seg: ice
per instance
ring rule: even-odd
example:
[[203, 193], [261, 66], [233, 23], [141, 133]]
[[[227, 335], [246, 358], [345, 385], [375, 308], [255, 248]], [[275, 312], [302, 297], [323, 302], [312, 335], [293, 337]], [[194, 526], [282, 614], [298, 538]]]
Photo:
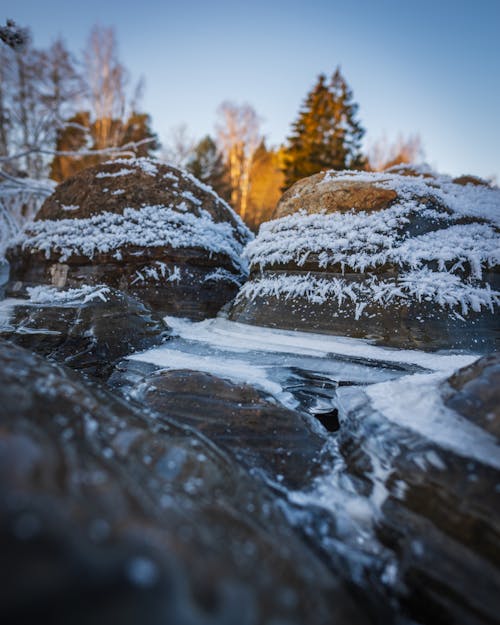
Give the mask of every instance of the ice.
[[217, 348], [241, 352], [266, 352], [299, 356], [308, 356], [321, 359], [334, 359], [339, 356], [361, 359], [374, 362], [413, 365], [435, 371], [448, 371], [468, 365], [478, 358], [474, 355], [444, 354], [429, 353], [417, 350], [398, 350], [371, 345], [367, 340], [305, 332], [284, 330], [244, 324], [230, 321], [222, 316], [196, 323], [182, 318], [170, 316], [165, 317], [166, 322], [175, 334], [184, 339], [213, 346]]
[[366, 385], [397, 378], [409, 371], [450, 371], [473, 362], [477, 356], [452, 354], [429, 354], [419, 351], [389, 349], [375, 346], [364, 340], [258, 327], [229, 321], [223, 317], [196, 322], [167, 315], [164, 319], [172, 331], [172, 339], [159, 347], [131, 355], [130, 359], [154, 364], [165, 370], [187, 369], [209, 373], [235, 382], [253, 384], [289, 408], [303, 407], [312, 410], [327, 410], [335, 405], [335, 392], [327, 389], [339, 383]]
[[[373, 408], [381, 413], [386, 418], [399, 425], [410, 429], [429, 439], [445, 449], [449, 449], [464, 457], [475, 459], [484, 464], [500, 469], [500, 451], [497, 441], [493, 436], [445, 406], [443, 402], [440, 387], [449, 374], [440, 372], [429, 374], [416, 374], [399, 380], [382, 383], [367, 388], [366, 392], [371, 401]], [[426, 460], [432, 464], [436, 465], [436, 457], [431, 457]]]

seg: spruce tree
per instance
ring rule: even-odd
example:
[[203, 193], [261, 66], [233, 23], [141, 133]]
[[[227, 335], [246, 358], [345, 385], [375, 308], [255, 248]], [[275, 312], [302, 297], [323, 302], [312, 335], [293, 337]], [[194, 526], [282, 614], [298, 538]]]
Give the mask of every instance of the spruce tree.
[[320, 75], [316, 84], [307, 96], [296, 121], [292, 126], [292, 134], [288, 139], [284, 154], [285, 187], [288, 187], [298, 180], [326, 169], [356, 169], [364, 167], [364, 159], [361, 153], [361, 140], [365, 132], [357, 118], [358, 105], [354, 102], [352, 92], [338, 68], [328, 83], [325, 75]]
[[213, 139], [207, 135], [196, 145], [193, 156], [189, 160], [186, 165], [187, 170], [202, 182], [210, 186], [225, 200], [229, 202], [231, 195], [231, 191], [228, 168], [224, 162], [223, 155], [218, 149]]

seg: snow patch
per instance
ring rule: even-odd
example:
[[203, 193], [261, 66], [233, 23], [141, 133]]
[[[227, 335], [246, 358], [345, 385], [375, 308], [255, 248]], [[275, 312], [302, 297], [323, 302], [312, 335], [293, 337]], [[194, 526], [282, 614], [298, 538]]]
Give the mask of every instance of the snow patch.
[[95, 177], [98, 178], [112, 178], [130, 174], [134, 173], [134, 170], [130, 169], [123, 168], [117, 172], [111, 173], [113, 172], [98, 172]]
[[55, 287], [46, 286], [28, 287], [27, 289], [30, 299], [29, 303], [46, 305], [83, 304], [98, 299], [104, 302], [107, 302], [107, 296], [110, 292], [110, 288], [103, 285], [91, 286], [87, 285], [79, 288], [61, 290]]

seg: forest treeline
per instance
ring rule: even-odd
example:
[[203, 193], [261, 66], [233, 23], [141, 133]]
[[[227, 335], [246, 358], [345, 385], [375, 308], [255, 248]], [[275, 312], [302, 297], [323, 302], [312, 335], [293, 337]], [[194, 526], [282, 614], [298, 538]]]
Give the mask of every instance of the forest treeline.
[[197, 139], [190, 137], [186, 125], [175, 126], [162, 147], [152, 128], [150, 116], [141, 109], [142, 82], [133, 83], [129, 72], [118, 57], [116, 36], [113, 29], [95, 26], [90, 33], [84, 52], [78, 57], [70, 52], [63, 40], [58, 39], [47, 49], [35, 48], [27, 32], [23, 31], [21, 46], [13, 39], [0, 47], [0, 175], [4, 178], [51, 179], [59, 183], [83, 168], [96, 164], [121, 150], [141, 156], [157, 156], [186, 169], [213, 188], [226, 199], [252, 228], [269, 219], [283, 190], [299, 179], [326, 169], [355, 169], [382, 170], [394, 164], [412, 162], [421, 157], [422, 149], [418, 135], [405, 138], [401, 136], [393, 143], [380, 139], [366, 154], [361, 147], [365, 132], [352, 91], [338, 66], [331, 76], [320, 75], [304, 100], [291, 127], [289, 135], [281, 146], [269, 146], [262, 132], [260, 116], [251, 105], [225, 101], [218, 107], [213, 133]]

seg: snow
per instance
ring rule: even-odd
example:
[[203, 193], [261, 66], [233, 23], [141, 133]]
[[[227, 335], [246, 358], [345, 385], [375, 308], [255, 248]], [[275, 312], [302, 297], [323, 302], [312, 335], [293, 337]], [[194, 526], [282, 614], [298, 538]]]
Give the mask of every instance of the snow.
[[189, 213], [180, 213], [172, 207], [157, 205], [137, 209], [127, 208], [120, 214], [105, 212], [83, 219], [40, 220], [31, 224], [18, 240], [23, 246], [45, 252], [47, 259], [54, 252], [58, 253], [62, 262], [74, 255], [81, 255], [91, 258], [98, 253], [108, 253], [126, 246], [188, 248], [192, 247], [205, 249], [210, 253], [226, 255], [237, 269], [246, 272], [246, 262], [241, 259], [242, 245], [234, 236], [232, 225], [228, 222], [215, 223], [207, 211], [201, 211], [200, 216]]
[[[230, 214], [237, 230], [243, 240], [247, 241], [252, 239], [253, 235], [240, 217], [233, 209], [230, 205], [217, 194], [212, 187], [202, 182], [190, 173], [185, 170], [179, 169], [170, 164], [167, 165], [173, 169], [163, 175], [163, 179], [170, 181], [169, 186], [176, 189], [179, 181], [183, 179], [188, 181], [201, 191], [210, 195], [220, 203]], [[108, 161], [103, 164], [123, 164], [129, 167], [139, 168], [145, 173], [152, 176], [158, 176], [158, 162], [148, 158], [142, 157], [138, 158], [121, 158]], [[199, 206], [203, 203], [190, 191], [184, 191], [183, 196], [197, 206]], [[128, 173], [134, 173], [131, 168]]]
[[78, 288], [63, 290], [57, 288], [43, 285], [35, 287], [27, 288], [27, 290], [30, 300], [24, 303], [50, 305], [62, 305], [67, 304], [69, 305], [82, 304], [99, 299], [105, 303], [110, 292], [110, 288], [104, 285], [91, 286], [87, 285]]
[[134, 172], [134, 170], [130, 169], [123, 168], [117, 172], [98, 172], [95, 177], [98, 178], [112, 178], [126, 175], [135, 173]]
[[484, 464], [500, 469], [500, 451], [496, 438], [444, 405], [440, 387], [452, 371], [445, 373], [417, 374], [393, 381], [377, 384], [367, 388], [366, 392], [374, 408], [392, 422], [416, 432], [444, 448], [449, 449], [466, 458], [474, 459]]
[[157, 176], [158, 170], [154, 161], [145, 157], [140, 157], [136, 158], [119, 158], [110, 160], [105, 162], [104, 165], [115, 164], [123, 164], [128, 166], [115, 174], [105, 175], [96, 174], [98, 178], [103, 177], [111, 177], [128, 174], [135, 171], [129, 167], [139, 168], [145, 173], [153, 177]]
[[239, 287], [241, 284], [241, 280], [239, 277], [227, 270], [222, 268], [218, 268], [206, 275], [203, 282], [215, 281], [213, 282], [226, 281], [232, 282]]
[[[81, 255], [93, 258], [95, 254], [111, 252], [124, 246], [189, 248], [193, 247], [207, 250], [211, 254], [220, 254], [228, 256], [237, 271], [247, 272], [247, 261], [241, 257], [244, 244], [252, 239], [253, 235], [240, 218], [215, 192], [188, 173], [180, 170], [172, 170], [163, 176], [171, 181], [185, 179], [202, 191], [213, 196], [228, 213], [228, 221], [216, 222], [207, 210], [203, 209], [203, 199], [188, 189], [177, 195], [183, 201], [162, 205], [143, 206], [139, 209], [125, 208], [122, 215], [106, 211], [84, 219], [40, 220], [29, 225], [13, 242], [45, 252], [47, 259], [54, 251], [60, 255], [60, 260], [64, 261], [74, 255]], [[127, 165], [116, 172], [99, 171], [95, 178], [111, 178], [134, 174], [138, 169], [153, 177], [158, 175], [158, 163], [146, 158], [127, 159], [123, 158], [108, 161], [103, 165], [120, 164]], [[62, 206], [63, 210], [77, 210], [79, 206]], [[118, 196], [124, 193], [124, 189], [117, 189], [111, 193]]]
[[[152, 280], [157, 283], [163, 282], [166, 283], [179, 283], [182, 276], [181, 268], [175, 264], [172, 270], [164, 263], [160, 261], [157, 261], [151, 265], [143, 267], [135, 272], [135, 277], [131, 283], [133, 285], [139, 282], [142, 283]], [[186, 274], [189, 272], [183, 272]]]
[[323, 185], [333, 181], [369, 182], [380, 188], [394, 189], [398, 194], [400, 204], [411, 202], [415, 197], [424, 198], [433, 198], [450, 210], [455, 216], [485, 219], [500, 227], [500, 189], [495, 186], [487, 186], [470, 184], [462, 185], [454, 183], [451, 177], [438, 174], [425, 165], [421, 170], [421, 175], [411, 176], [388, 172], [361, 172], [348, 170], [342, 171], [328, 171], [322, 181]]
[[492, 290], [489, 286], [475, 286], [448, 272], [435, 272], [423, 267], [423, 269], [403, 273], [398, 279], [382, 280], [373, 275], [362, 282], [350, 282], [346, 279], [334, 277], [320, 277], [316, 274], [309, 273], [301, 275], [273, 274], [255, 278], [244, 284], [237, 296], [237, 302], [246, 299], [252, 301], [258, 298], [274, 297], [287, 299], [304, 298], [315, 304], [322, 304], [334, 300], [339, 308], [344, 304], [353, 304], [355, 308], [355, 319], [364, 315], [366, 306], [374, 303], [386, 306], [390, 304], [402, 304], [413, 299], [419, 302], [431, 301], [440, 308], [449, 308], [452, 312], [459, 308], [461, 315], [466, 315], [471, 311], [479, 312], [484, 308], [493, 312], [495, 306], [500, 304], [500, 292]]

